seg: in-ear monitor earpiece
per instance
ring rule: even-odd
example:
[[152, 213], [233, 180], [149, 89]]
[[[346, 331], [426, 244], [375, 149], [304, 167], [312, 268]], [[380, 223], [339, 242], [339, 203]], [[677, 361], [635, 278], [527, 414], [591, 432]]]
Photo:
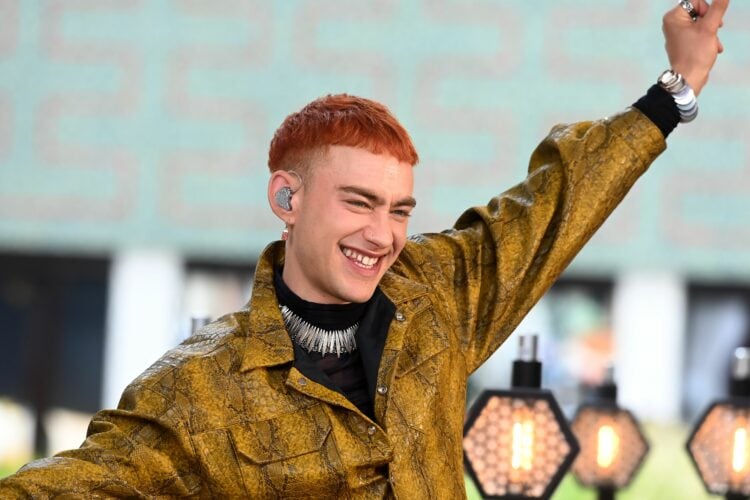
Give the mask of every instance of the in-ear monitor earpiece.
[[281, 208], [288, 211], [291, 210], [291, 200], [293, 192], [290, 187], [286, 186], [280, 189], [275, 193], [274, 197], [277, 205]]

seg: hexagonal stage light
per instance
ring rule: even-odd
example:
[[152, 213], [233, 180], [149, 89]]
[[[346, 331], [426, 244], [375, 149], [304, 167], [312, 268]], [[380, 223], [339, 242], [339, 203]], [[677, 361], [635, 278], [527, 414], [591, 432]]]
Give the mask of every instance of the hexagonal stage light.
[[727, 499], [746, 499], [750, 497], [750, 348], [738, 348], [735, 352], [732, 380], [729, 399], [713, 402], [698, 421], [687, 443], [687, 450], [694, 463], [705, 486], [709, 493], [725, 495]]
[[649, 450], [649, 445], [635, 417], [628, 411], [615, 406], [597, 405], [581, 405], [573, 420], [572, 427], [581, 447], [581, 452], [572, 467], [572, 471], [578, 481], [585, 486], [601, 489], [617, 490], [626, 487], [632, 480]]
[[688, 450], [708, 491], [713, 494], [732, 495], [747, 498], [750, 494], [750, 398], [738, 398], [715, 402], [711, 405], [699, 421], [688, 442]]
[[484, 498], [526, 499], [549, 498], [572, 463], [578, 451], [578, 445], [552, 393], [538, 388], [541, 381], [541, 364], [536, 359], [536, 337], [521, 337], [521, 357], [514, 362], [512, 390], [488, 390], [483, 392], [472, 406], [465, 424], [463, 441], [465, 466]]
[[590, 402], [585, 403], [578, 408], [571, 425], [581, 447], [581, 452], [574, 463], [572, 469], [573, 474], [582, 485], [599, 489], [599, 499], [613, 498], [615, 490], [625, 488], [632, 480], [645, 458], [649, 450], [649, 445], [637, 420], [630, 412], [617, 405], [617, 387], [614, 381], [611, 367], [604, 384], [595, 388], [595, 395]]

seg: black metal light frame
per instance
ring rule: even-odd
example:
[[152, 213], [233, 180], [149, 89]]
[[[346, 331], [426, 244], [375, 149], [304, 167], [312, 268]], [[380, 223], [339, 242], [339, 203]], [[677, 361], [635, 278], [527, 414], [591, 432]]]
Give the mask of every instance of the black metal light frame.
[[570, 450], [547, 485], [541, 497], [511, 494], [498, 496], [490, 495], [486, 492], [465, 452], [464, 459], [465, 468], [485, 499], [525, 500], [541, 498], [549, 498], [558, 486], [565, 474], [570, 468], [580, 449], [577, 441], [552, 393], [548, 390], [540, 389], [522, 388], [524, 389], [496, 390], [486, 390], [478, 398], [471, 408], [464, 426], [463, 436], [466, 436], [491, 398], [496, 397], [530, 400], [545, 400], [556, 419], [560, 431]]
[[642, 467], [650, 450], [650, 444], [638, 419], [630, 411], [619, 406], [615, 400], [608, 401], [602, 400], [603, 401], [588, 402], [580, 405], [571, 421], [571, 428], [581, 413], [587, 410], [593, 410], [605, 414], [615, 415], [619, 413], [626, 414], [644, 443], [644, 452], [639, 458], [638, 462], [630, 473], [628, 479], [624, 485], [617, 485], [611, 482], [598, 482], [590, 483], [582, 480], [577, 474], [573, 473], [578, 483], [586, 487], [599, 489], [599, 499], [612, 498], [617, 490], [625, 488], [634, 478]]
[[[715, 401], [711, 403], [694, 426], [689, 438], [686, 443], [686, 449], [707, 491], [711, 494], [723, 494], [727, 500], [750, 500], [750, 487], [745, 493], [731, 489], [731, 485], [725, 490], [712, 489], [708, 481], [703, 475], [705, 471], [701, 470], [699, 462], [693, 454], [692, 445], [711, 414], [717, 407], [725, 407], [745, 411], [748, 415], [748, 419], [750, 423], [750, 347], [737, 347], [733, 354], [731, 376], [729, 387], [729, 398]], [[748, 483], [750, 471], [746, 471], [743, 482]]]
[[686, 450], [707, 492], [713, 495], [724, 495], [727, 500], [747, 500], [750, 496], [733, 491], [721, 491], [712, 489], [704, 477], [697, 461], [693, 454], [691, 447], [696, 436], [708, 417], [715, 408], [722, 406], [747, 410], [750, 414], [750, 397], [732, 397], [724, 399], [713, 401], [701, 415], [694, 426], [686, 443]]

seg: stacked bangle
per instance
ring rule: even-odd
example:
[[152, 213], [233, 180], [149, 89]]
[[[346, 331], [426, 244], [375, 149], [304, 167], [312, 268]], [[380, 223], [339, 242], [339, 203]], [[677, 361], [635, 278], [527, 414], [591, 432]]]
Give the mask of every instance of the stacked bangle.
[[692, 88], [690, 86], [680, 74], [670, 69], [663, 72], [657, 80], [658, 85], [669, 93], [670, 93], [676, 104], [679, 112], [681, 122], [686, 123], [694, 120], [698, 113], [698, 108], [697, 99]]

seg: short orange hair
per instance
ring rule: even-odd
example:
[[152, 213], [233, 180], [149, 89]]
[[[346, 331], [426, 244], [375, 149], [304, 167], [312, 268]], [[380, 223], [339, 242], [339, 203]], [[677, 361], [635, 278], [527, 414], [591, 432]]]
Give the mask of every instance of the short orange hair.
[[268, 165], [271, 172], [281, 169], [303, 171], [307, 169], [312, 156], [323, 151], [326, 146], [339, 145], [361, 148], [375, 154], [388, 154], [400, 161], [414, 166], [418, 161], [418, 155], [409, 135], [405, 129], [385, 106], [375, 101], [345, 94], [323, 96], [309, 103], [299, 111], [288, 116], [275, 133], [270, 145]]

